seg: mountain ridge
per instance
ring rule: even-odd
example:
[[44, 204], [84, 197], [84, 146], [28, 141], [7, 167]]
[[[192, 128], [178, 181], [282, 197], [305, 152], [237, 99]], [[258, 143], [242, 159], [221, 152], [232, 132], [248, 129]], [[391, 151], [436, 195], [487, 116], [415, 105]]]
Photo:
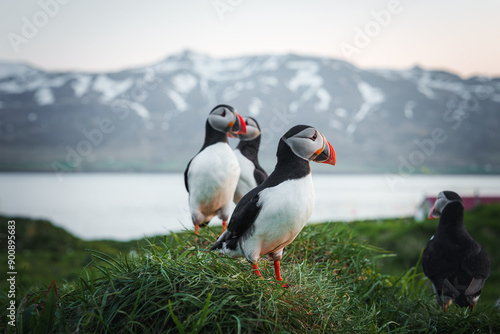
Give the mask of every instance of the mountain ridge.
[[332, 141], [339, 157], [338, 172], [369, 172], [406, 174], [427, 172], [436, 173], [500, 173], [500, 134], [500, 78], [473, 77], [465, 79], [445, 71], [429, 71], [416, 66], [407, 70], [375, 69], [360, 69], [344, 60], [295, 54], [246, 56], [219, 59], [191, 51], [184, 51], [169, 56], [154, 64], [111, 72], [48, 72], [23, 64], [0, 64], [0, 171], [54, 171], [60, 173], [80, 171], [182, 171], [189, 160], [201, 147], [205, 117], [213, 106], [220, 103], [231, 104], [242, 114], [255, 117], [263, 127], [261, 159], [265, 168], [272, 169], [277, 141], [286, 130], [295, 124], [303, 123], [317, 126]]

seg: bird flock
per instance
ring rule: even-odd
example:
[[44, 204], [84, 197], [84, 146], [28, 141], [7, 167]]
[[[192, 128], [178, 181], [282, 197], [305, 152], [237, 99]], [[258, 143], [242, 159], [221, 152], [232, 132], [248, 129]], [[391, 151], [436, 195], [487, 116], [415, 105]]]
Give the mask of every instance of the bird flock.
[[[256, 119], [242, 116], [230, 105], [218, 105], [210, 111], [206, 121], [204, 142], [199, 152], [189, 161], [184, 174], [185, 185], [189, 195], [189, 208], [196, 235], [215, 215], [222, 220], [222, 233], [211, 248], [230, 257], [244, 257], [250, 264], [257, 277], [262, 277], [257, 262], [264, 255], [274, 263], [276, 280], [282, 281], [280, 266], [284, 248], [293, 241], [303, 228], [314, 211], [315, 196], [311, 175], [310, 161], [332, 165], [336, 165], [336, 154], [331, 144], [319, 130], [309, 125], [297, 125], [290, 128], [279, 140], [276, 155], [277, 161], [274, 169], [269, 176], [259, 163], [258, 157], [261, 135], [261, 130]], [[424, 250], [422, 264], [424, 272], [431, 282], [438, 303], [445, 313], [452, 302], [461, 307], [474, 308], [490, 271], [489, 259], [485, 251], [468, 233], [464, 224], [464, 206], [459, 195], [451, 191], [442, 191], [438, 196], [428, 218], [440, 218], [436, 233], [432, 236]], [[228, 138], [238, 139], [239, 143], [234, 150], [230, 147]], [[237, 205], [231, 213], [233, 202]], [[284, 282], [283, 287], [290, 286]]]

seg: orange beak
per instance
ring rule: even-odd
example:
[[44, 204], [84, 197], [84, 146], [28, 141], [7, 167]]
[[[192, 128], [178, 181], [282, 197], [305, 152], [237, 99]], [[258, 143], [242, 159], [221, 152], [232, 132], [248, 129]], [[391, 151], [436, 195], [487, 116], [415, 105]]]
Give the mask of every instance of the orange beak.
[[325, 164], [335, 165], [336, 163], [336, 154], [331, 144], [325, 139], [325, 144], [322, 150], [313, 161], [321, 163], [327, 163]]
[[243, 118], [236, 112], [235, 111], [236, 121], [236, 122], [231, 125], [232, 129], [229, 133], [229, 137], [233, 138], [237, 138], [239, 134], [245, 134], [247, 133], [247, 129], [246, 124]]
[[435, 210], [434, 206], [434, 204], [429, 212], [428, 217], [426, 218], [430, 219], [434, 219], [439, 218], [439, 213]]

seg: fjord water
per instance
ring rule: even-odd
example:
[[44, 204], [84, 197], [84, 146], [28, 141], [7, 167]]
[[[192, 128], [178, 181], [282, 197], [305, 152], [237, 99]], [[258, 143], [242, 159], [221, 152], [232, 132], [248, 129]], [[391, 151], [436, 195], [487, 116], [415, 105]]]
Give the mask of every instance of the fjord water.
[[[188, 206], [188, 196], [181, 173], [173, 174], [70, 174], [59, 180], [55, 174], [21, 173], [1, 173], [0, 178], [0, 214], [13, 217], [18, 216], [46, 219], [80, 237], [86, 239], [108, 239], [125, 240], [162, 234], [192, 228]], [[361, 175], [323, 174], [315, 173], [313, 177], [316, 195], [316, 208], [309, 222], [344, 221], [413, 216], [417, 208], [426, 196], [436, 196], [441, 190], [453, 190], [463, 196], [482, 195], [500, 196], [500, 176], [482, 175]], [[214, 219], [213, 224], [220, 224], [220, 220]]]

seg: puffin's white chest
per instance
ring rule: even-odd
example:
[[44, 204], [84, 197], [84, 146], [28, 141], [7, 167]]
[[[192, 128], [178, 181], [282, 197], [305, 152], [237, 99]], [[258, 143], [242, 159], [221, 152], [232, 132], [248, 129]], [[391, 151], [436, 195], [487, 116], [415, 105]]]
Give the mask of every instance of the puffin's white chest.
[[233, 151], [227, 143], [219, 143], [209, 146], [199, 153], [191, 162], [188, 173], [188, 180], [191, 209], [198, 208], [207, 215], [210, 210], [216, 210], [232, 199], [240, 173], [240, 168], [236, 157]]
[[235, 195], [235, 200], [239, 201], [244, 195], [257, 186], [257, 183], [255, 179], [254, 173], [255, 167], [252, 161], [245, 157], [239, 150], [234, 150], [235, 154], [237, 158], [241, 171], [240, 176], [236, 190]]
[[260, 197], [257, 205], [261, 206], [261, 210], [255, 222], [255, 229], [251, 239], [256, 238], [262, 241], [260, 255], [276, 250], [276, 247], [282, 248], [292, 242], [305, 225], [311, 216], [313, 212], [315, 204], [315, 195], [311, 175], [311, 173], [305, 177], [297, 180], [290, 180], [283, 182], [277, 186], [265, 189], [260, 193]]

